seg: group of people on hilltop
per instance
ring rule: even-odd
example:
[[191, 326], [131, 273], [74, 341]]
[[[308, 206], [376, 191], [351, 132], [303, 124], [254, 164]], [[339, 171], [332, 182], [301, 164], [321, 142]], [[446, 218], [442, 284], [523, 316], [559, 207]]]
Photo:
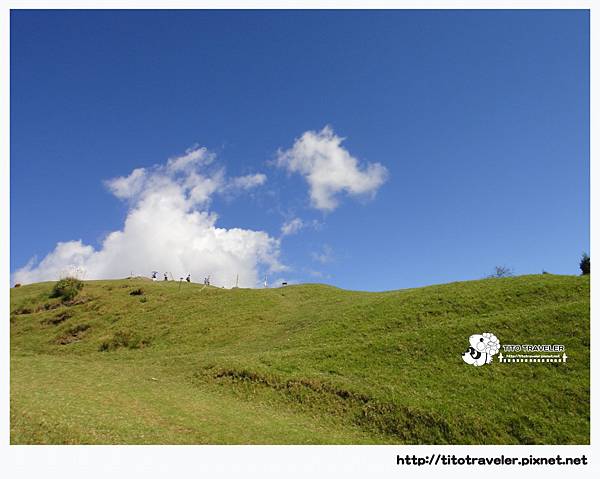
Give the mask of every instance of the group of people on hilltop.
[[[153, 271], [151, 277], [153, 281], [157, 281], [158, 280], [157, 276], [158, 272], [157, 271]], [[188, 283], [191, 282], [191, 274], [188, 274], [186, 278], [185, 278]], [[168, 281], [168, 274], [166, 271], [164, 274], [164, 281]], [[205, 279], [205, 285], [206, 283], [206, 277]]]

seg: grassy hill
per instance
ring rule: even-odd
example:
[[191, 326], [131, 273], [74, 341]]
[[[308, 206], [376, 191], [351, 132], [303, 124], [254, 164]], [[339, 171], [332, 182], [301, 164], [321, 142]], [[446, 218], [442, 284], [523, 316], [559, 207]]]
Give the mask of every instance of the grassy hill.
[[[415, 289], [375, 293], [347, 291], [324, 285], [310, 284], [274, 289], [226, 289], [139, 279], [87, 282], [79, 295], [67, 304], [48, 297], [53, 283], [40, 283], [11, 290], [11, 443], [16, 444], [45, 443], [224, 444], [360, 444], [364, 443], [439, 444], [589, 444], [590, 324], [589, 277], [537, 275], [463, 282]], [[476, 368], [461, 361], [470, 335], [491, 331], [505, 344], [564, 344], [570, 359], [565, 364], [498, 363]]]

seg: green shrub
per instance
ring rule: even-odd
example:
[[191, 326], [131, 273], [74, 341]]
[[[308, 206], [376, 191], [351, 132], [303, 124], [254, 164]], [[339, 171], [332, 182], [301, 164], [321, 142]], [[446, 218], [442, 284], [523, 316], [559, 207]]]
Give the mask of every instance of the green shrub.
[[585, 275], [589, 275], [590, 273], [590, 258], [588, 254], [587, 253], [583, 253], [579, 265], [582, 273], [580, 274]]
[[120, 330], [114, 333], [111, 339], [102, 341], [99, 347], [99, 351], [103, 352], [115, 350], [122, 347], [130, 349], [138, 349], [149, 345], [149, 341], [141, 338], [136, 334], [128, 330]]
[[62, 298], [63, 301], [68, 301], [73, 299], [79, 292], [83, 287], [84, 283], [80, 280], [76, 278], [71, 277], [67, 277], [62, 279], [55, 283], [50, 295], [51, 298]]

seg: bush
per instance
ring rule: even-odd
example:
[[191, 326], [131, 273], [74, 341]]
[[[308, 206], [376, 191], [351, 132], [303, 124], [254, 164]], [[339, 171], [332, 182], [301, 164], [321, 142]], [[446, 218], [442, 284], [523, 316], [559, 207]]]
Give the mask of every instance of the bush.
[[514, 273], [511, 268], [504, 266], [496, 266], [494, 267], [494, 271], [490, 276], [489, 274], [488, 278], [501, 278], [510, 277], [514, 276]]
[[582, 272], [581, 274], [584, 275], [589, 275], [590, 273], [590, 258], [588, 254], [584, 252], [582, 255], [579, 266]]
[[49, 297], [54, 298], [62, 298], [63, 301], [68, 301], [73, 299], [79, 292], [83, 288], [84, 284], [81, 280], [72, 277], [68, 277], [58, 281], [54, 286]]
[[149, 341], [141, 338], [136, 334], [128, 330], [121, 330], [114, 333], [112, 338], [107, 340], [102, 341], [98, 349], [101, 352], [113, 351], [119, 348], [136, 349], [145, 347], [149, 345]]

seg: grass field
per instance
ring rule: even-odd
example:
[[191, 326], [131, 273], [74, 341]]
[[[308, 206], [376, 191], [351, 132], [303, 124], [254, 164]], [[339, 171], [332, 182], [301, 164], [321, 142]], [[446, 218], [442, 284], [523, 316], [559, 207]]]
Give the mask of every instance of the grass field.
[[[78, 297], [67, 303], [48, 297], [54, 283], [42, 283], [11, 289], [11, 444], [581, 444], [589, 444], [590, 324], [589, 277], [535, 275], [463, 282], [382, 293], [353, 292], [322, 285], [301, 285], [275, 289], [224, 289], [141, 279], [86, 282]], [[563, 364], [498, 363], [476, 368], [461, 361], [470, 335], [491, 331], [505, 344], [564, 344], [570, 360]]]

